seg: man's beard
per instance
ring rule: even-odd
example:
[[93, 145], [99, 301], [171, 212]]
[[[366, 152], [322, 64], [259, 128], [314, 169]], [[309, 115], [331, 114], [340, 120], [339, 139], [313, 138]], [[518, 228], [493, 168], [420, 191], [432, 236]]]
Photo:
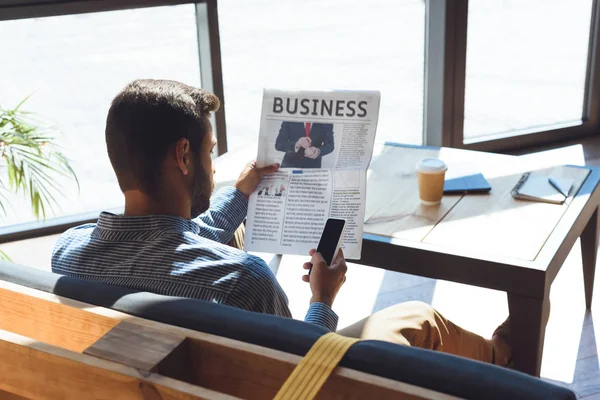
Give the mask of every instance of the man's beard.
[[190, 188], [191, 206], [191, 217], [195, 218], [210, 208], [210, 199], [214, 186], [212, 174], [210, 175], [202, 168], [202, 164], [199, 161], [195, 163], [195, 170], [194, 179]]

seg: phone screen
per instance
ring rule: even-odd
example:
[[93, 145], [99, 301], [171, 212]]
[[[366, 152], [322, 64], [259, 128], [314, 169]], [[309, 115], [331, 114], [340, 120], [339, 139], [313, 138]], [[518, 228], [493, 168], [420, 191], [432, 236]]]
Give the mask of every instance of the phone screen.
[[339, 219], [331, 219], [330, 217], [327, 221], [320, 240], [317, 248], [317, 252], [321, 253], [324, 259], [327, 263], [327, 265], [331, 265], [336, 252], [341, 241], [341, 237], [344, 231], [346, 221]]

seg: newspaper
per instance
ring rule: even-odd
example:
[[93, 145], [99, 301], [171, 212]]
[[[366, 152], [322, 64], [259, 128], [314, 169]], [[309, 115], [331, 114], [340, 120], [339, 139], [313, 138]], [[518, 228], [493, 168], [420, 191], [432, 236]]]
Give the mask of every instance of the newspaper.
[[359, 259], [361, 254], [363, 227], [366, 198], [366, 172], [372, 157], [380, 104], [380, 93], [376, 91], [330, 91], [326, 92], [265, 90], [263, 97], [257, 163], [259, 167], [279, 162], [280, 168], [276, 173], [263, 177], [255, 192], [250, 196], [244, 250], [281, 254], [295, 254], [306, 255], [309, 249], [316, 248], [327, 219], [338, 218], [346, 220], [346, 228], [341, 246], [347, 259]]

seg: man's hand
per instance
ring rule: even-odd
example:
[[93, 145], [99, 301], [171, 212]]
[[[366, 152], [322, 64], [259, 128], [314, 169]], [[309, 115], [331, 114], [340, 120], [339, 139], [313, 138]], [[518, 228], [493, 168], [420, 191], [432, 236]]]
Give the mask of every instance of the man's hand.
[[260, 168], [255, 167], [257, 162], [253, 161], [248, 163], [242, 171], [234, 186], [237, 189], [247, 198], [255, 191], [263, 175], [270, 174], [278, 170], [279, 166], [277, 163]]
[[306, 136], [301, 138], [296, 142], [295, 146], [295, 150], [297, 151], [301, 148], [305, 148], [306, 149], [310, 147], [311, 145], [311, 141], [310, 137], [306, 137]]
[[313, 159], [317, 158], [320, 154], [320, 149], [316, 147], [310, 147], [305, 150], [304, 155], [305, 157]]
[[312, 256], [311, 262], [304, 263], [303, 268], [308, 271], [312, 266], [312, 270], [310, 275], [303, 275], [302, 280], [310, 283], [311, 290], [313, 295], [311, 299], [310, 303], [319, 302], [325, 303], [331, 307], [336, 296], [339, 290], [345, 281], [346, 277], [347, 266], [341, 248], [330, 266], [328, 266], [322, 256], [315, 249], [311, 249], [308, 254]]

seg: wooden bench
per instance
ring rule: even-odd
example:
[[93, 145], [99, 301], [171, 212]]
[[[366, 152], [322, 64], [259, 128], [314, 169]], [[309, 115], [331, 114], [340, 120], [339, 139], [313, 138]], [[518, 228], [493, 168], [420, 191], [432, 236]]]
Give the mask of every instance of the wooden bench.
[[[0, 280], [0, 399], [86, 399], [91, 398], [114, 399], [272, 399], [301, 359], [295, 355], [259, 346], [139, 318], [108, 309], [91, 305]], [[337, 367], [318, 394], [319, 399], [343, 398], [412, 399], [457, 399], [427, 389], [345, 368]]]

